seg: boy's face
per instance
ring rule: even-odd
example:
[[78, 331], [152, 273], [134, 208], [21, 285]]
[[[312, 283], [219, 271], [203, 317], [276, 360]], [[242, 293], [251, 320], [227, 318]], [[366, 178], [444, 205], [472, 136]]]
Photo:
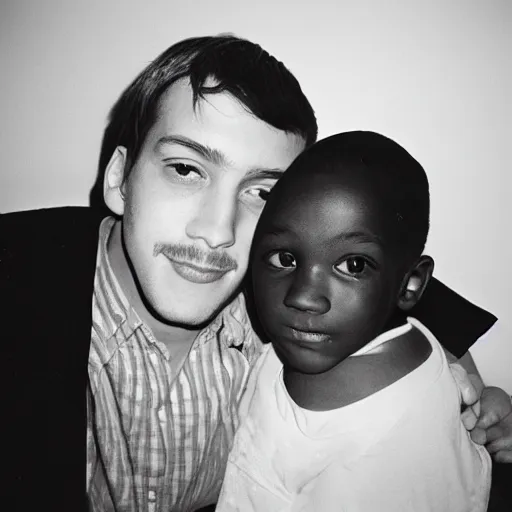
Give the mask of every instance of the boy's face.
[[170, 322], [188, 325], [198, 325], [210, 319], [238, 287], [247, 268], [249, 251], [255, 227], [263, 207], [265, 195], [304, 147], [302, 138], [273, 128], [251, 114], [235, 99], [227, 93], [210, 95], [193, 106], [192, 91], [187, 81], [183, 80], [173, 85], [162, 97], [158, 116], [126, 181], [121, 186], [115, 172], [124, 165], [125, 151], [121, 147], [110, 171], [119, 207], [117, 213], [123, 215], [123, 232], [126, 251], [143, 295], [157, 315]]
[[358, 172], [313, 173], [305, 180], [300, 172], [285, 176], [286, 187], [276, 196], [272, 198], [257, 230], [253, 258], [253, 285], [257, 309], [262, 325], [284, 363], [302, 373], [322, 373], [332, 368], [382, 332], [391, 312], [395, 309], [402, 278], [407, 270], [390, 243], [391, 226], [377, 193], [368, 186]]

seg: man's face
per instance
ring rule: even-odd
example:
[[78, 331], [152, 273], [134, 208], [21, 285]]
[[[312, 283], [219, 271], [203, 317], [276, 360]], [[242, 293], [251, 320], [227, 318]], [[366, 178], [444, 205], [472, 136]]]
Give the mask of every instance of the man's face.
[[312, 374], [326, 372], [381, 333], [390, 314], [395, 308], [401, 281], [404, 273], [404, 262], [396, 255], [386, 215], [380, 205], [380, 198], [355, 175], [355, 179], [342, 173], [310, 174], [305, 181], [295, 172], [285, 178], [286, 188], [272, 198], [256, 235], [252, 264], [253, 284], [257, 311], [263, 327], [284, 363], [299, 372]]
[[123, 203], [123, 232], [125, 247], [140, 290], [153, 312], [168, 322], [187, 325], [198, 325], [210, 319], [237, 289], [246, 271], [250, 246], [256, 224], [264, 205], [265, 196], [280, 175], [304, 148], [303, 138], [276, 129], [253, 116], [233, 97], [226, 93], [209, 95], [194, 106], [192, 94], [188, 81], [183, 80], [174, 84], [162, 97], [158, 116], [146, 139], [127, 179], [119, 189], [119, 195]]

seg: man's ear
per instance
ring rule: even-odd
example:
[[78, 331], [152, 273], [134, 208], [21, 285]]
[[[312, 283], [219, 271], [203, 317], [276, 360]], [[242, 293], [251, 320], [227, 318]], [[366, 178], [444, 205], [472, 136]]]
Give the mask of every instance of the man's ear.
[[127, 157], [127, 149], [119, 145], [115, 150], [105, 170], [103, 189], [104, 200], [109, 209], [114, 213], [120, 216], [124, 214], [125, 200], [124, 190], [125, 186], [125, 176]]
[[434, 268], [434, 260], [429, 256], [421, 256], [408, 273], [404, 280], [398, 299], [397, 307], [403, 311], [408, 311], [415, 306], [420, 299], [432, 275]]

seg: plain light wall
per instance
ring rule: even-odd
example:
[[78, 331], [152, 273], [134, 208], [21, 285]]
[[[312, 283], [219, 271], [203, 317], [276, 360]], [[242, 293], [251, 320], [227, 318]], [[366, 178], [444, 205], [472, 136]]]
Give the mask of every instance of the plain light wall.
[[317, 113], [321, 138], [342, 130], [365, 129], [379, 131], [403, 144], [426, 168], [431, 183], [432, 205], [431, 233], [427, 248], [436, 261], [436, 275], [464, 296], [499, 315], [505, 331], [501, 342], [479, 343], [471, 350], [486, 381], [504, 387], [512, 394], [512, 327], [510, 297], [512, 289], [512, 209], [509, 153], [512, 142], [512, 2], [504, 0], [385, 1], [271, 1], [215, 0], [187, 1], [8, 0], [0, 6], [0, 212], [68, 204], [86, 205], [95, 176], [102, 133], [110, 106], [138, 72], [168, 46], [185, 37], [231, 32], [259, 43], [286, 64], [298, 78]]

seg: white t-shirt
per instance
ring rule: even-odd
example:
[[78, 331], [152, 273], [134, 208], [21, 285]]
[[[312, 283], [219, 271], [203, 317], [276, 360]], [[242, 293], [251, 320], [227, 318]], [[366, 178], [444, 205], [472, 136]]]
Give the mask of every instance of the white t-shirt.
[[[228, 462], [225, 478], [216, 510], [222, 512], [239, 510], [245, 512], [304, 511], [393, 512], [404, 511], [461, 512], [486, 511], [491, 477], [491, 460], [485, 448], [472, 442], [460, 419], [460, 396], [442, 349], [432, 334], [414, 318], [408, 322], [420, 330], [432, 344], [432, 353], [418, 368], [391, 385], [364, 399], [336, 410], [319, 412], [301, 409], [288, 394], [282, 378], [282, 365], [271, 345], [266, 346], [254, 368], [240, 411], [241, 421]], [[410, 327], [403, 326], [385, 333], [372, 343], [373, 347], [401, 334]]]

